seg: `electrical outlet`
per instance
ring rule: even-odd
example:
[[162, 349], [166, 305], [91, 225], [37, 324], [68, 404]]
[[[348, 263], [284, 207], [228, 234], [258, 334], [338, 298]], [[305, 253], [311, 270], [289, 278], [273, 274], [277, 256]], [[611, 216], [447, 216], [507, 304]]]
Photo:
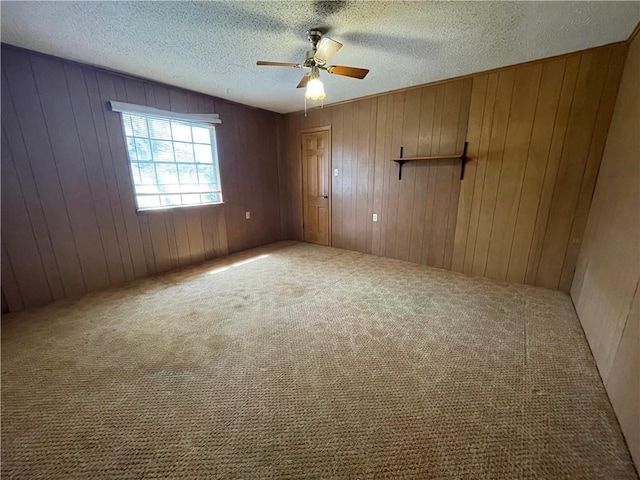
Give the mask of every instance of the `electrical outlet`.
[[336, 169], [338, 168], [334, 169], [334, 171], [333, 175], [336, 177], [338, 177], [338, 169]]
[[377, 222], [378, 220], [378, 215], [375, 213], [374, 212], [372, 218], [373, 222]]
[[250, 213], [248, 210], [246, 213], [245, 211], [245, 215], [247, 220], [250, 219]]

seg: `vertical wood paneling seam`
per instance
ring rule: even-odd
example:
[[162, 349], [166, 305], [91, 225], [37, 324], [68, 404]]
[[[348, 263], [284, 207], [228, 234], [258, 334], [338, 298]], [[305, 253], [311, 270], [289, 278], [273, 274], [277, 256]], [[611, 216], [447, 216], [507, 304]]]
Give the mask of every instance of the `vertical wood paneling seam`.
[[[473, 255], [471, 256], [472, 270], [475, 257], [478, 236], [480, 219], [482, 211], [482, 207], [484, 196], [484, 189], [486, 182], [486, 175], [487, 171], [491, 136], [497, 101], [497, 96], [498, 92], [497, 90], [499, 82], [499, 73], [496, 79], [496, 89], [493, 98], [493, 106], [489, 120], [490, 124], [487, 130], [489, 137], [487, 145], [487, 157], [485, 160], [485, 166], [482, 179], [482, 183], [479, 195], [479, 199], [478, 216], [475, 229], [475, 237], [472, 244], [473, 250]], [[480, 130], [479, 148], [478, 150], [480, 153], [480, 147], [482, 144], [482, 134], [484, 127], [485, 118], [483, 117]], [[490, 76], [488, 76], [487, 83], [487, 93], [490, 79]], [[466, 252], [465, 254], [465, 264], [466, 262]], [[485, 104], [486, 102], [486, 96], [485, 98]]]
[[[496, 85], [492, 100], [493, 104], [489, 120], [490, 123], [487, 130], [489, 138], [487, 141], [487, 157], [485, 160], [485, 166], [482, 178], [482, 183], [479, 195], [478, 215], [475, 228], [475, 236], [472, 245], [473, 249], [473, 253], [470, 260], [473, 265], [476, 250], [479, 228], [478, 228], [480, 220], [484, 195], [484, 189], [486, 182], [486, 175], [488, 168], [488, 161], [492, 128], [495, 116], [495, 112], [497, 101], [499, 78], [499, 74], [496, 75]], [[478, 151], [480, 155], [480, 147], [482, 144], [482, 135], [484, 127], [485, 118], [483, 114], [483, 119], [481, 124], [480, 131]], [[492, 75], [488, 75], [487, 80], [487, 94], [489, 91], [489, 83]], [[465, 265], [467, 255], [465, 251]], [[484, 102], [486, 105], [486, 94]]]
[[[364, 109], [360, 101], [359, 104], [360, 110], [356, 107], [353, 112], [352, 119], [351, 149], [352, 157], [356, 160], [351, 162], [351, 179], [352, 179], [350, 208], [351, 220], [349, 227], [352, 234], [350, 241], [353, 250], [359, 251], [357, 238], [358, 226], [358, 199], [359, 195], [358, 188], [360, 151], [359, 146], [359, 138], [360, 134], [359, 123], [361, 113]], [[355, 183], [352, 182], [355, 178]]]
[[[45, 262], [42, 258], [42, 253], [37, 241], [36, 233], [33, 227], [34, 223], [30, 213], [30, 210], [26, 204], [22, 182], [15, 166], [14, 158], [9, 141], [8, 140], [9, 137], [4, 126], [1, 127], [6, 140], [6, 147], [9, 151], [10, 159], [8, 161], [6, 157], [2, 157], [4, 162], [10, 161], [13, 169], [16, 173], [15, 178], [20, 190], [21, 197], [20, 201], [24, 204], [26, 213], [29, 220], [29, 228], [33, 236], [38, 251], [38, 255], [42, 269], [43, 274], [49, 290], [49, 296], [53, 299], [53, 292], [50, 281], [46, 272]], [[16, 286], [20, 294], [22, 304], [24, 305], [24, 298], [20, 290], [18, 282], [16, 280]], [[16, 272], [10, 261], [10, 257], [5, 244], [5, 250], [7, 254], [12, 272]], [[41, 205], [39, 194], [36, 187], [36, 192], [38, 193], [38, 204]], [[48, 239], [51, 243], [48, 226], [47, 228]], [[54, 258], [57, 266], [57, 260], [54, 254]], [[10, 95], [12, 103], [13, 101], [12, 95]], [[28, 153], [25, 150], [25, 153], [28, 157]], [[30, 171], [32, 166], [29, 163]], [[22, 136], [22, 130], [20, 127], [21, 134]], [[8, 82], [4, 84], [8, 86]]]
[[[473, 188], [471, 194], [471, 201], [469, 205], [469, 209], [468, 217], [466, 221], [467, 227], [467, 234], [465, 234], [464, 254], [462, 264], [462, 270], [463, 272], [466, 264], [468, 248], [468, 231], [471, 221], [476, 188], [475, 187], [478, 168], [478, 159], [481, 154], [480, 150], [482, 134], [482, 127], [484, 123], [485, 117], [486, 102], [487, 98], [489, 83], [489, 75], [487, 75], [487, 80], [483, 95], [482, 96], [482, 109], [480, 117], [481, 121], [478, 129], [479, 133], [477, 139], [478, 143], [477, 147], [476, 168], [474, 168]], [[471, 108], [471, 101], [469, 107], [469, 116], [467, 120], [467, 129], [465, 137], [465, 141], [467, 141], [469, 136], [471, 116], [470, 114]], [[471, 87], [473, 95], [474, 82], [479, 77], [477, 76], [473, 79], [474, 81]]]
[[[608, 58], [607, 72], [602, 83], [595, 116], [593, 124], [589, 138], [590, 138], [589, 147], [585, 160], [585, 167], [582, 173], [580, 185], [577, 191], [577, 196], [576, 201], [571, 218], [571, 224], [569, 230], [569, 235], [564, 250], [563, 260], [555, 289], [558, 289], [561, 280], [568, 251], [572, 240], [571, 235], [575, 221], [575, 215], [579, 205], [580, 193], [582, 190], [587, 170], [589, 155], [594, 142], [594, 133], [598, 123], [597, 121], [600, 111], [604, 94], [604, 90], [607, 82], [607, 78], [614, 56], [611, 51]], [[591, 193], [590, 203], [591, 203], [595, 189]]]
[[[58, 164], [49, 132], [49, 128], [42, 104], [40, 93], [33, 69], [32, 60], [31, 56], [28, 57], [29, 68], [36, 93], [38, 97], [38, 102], [42, 116], [44, 127], [47, 134], [47, 140], [49, 144], [51, 154], [56, 171], [56, 175], [58, 184], [62, 185], [59, 172]], [[85, 292], [87, 291], [87, 287], [84, 269], [80, 258], [76, 241], [76, 236], [74, 233], [73, 225], [70, 218], [64, 190], [61, 190], [61, 194], [69, 227], [72, 234], [72, 241], [82, 278], [82, 282]]]
[[638, 294], [638, 289], [640, 286], [640, 279], [635, 281], [635, 286], [630, 292], [634, 292], [629, 300], [628, 307], [624, 307], [621, 317], [625, 319], [616, 341], [615, 342], [615, 346], [611, 348], [611, 352], [608, 356], [608, 365], [598, 365], [603, 383], [604, 383], [607, 388], [609, 384], [609, 377], [621, 342], [624, 336], [626, 330], [630, 322], [629, 318], [632, 313], [632, 310], [635, 298]]
[[[446, 247], [447, 237], [449, 230], [449, 225], [451, 214], [451, 209], [450, 207], [453, 194], [453, 186], [460, 175], [456, 175], [456, 168], [452, 168], [450, 182], [452, 187], [449, 191], [449, 194], [447, 204], [449, 207], [446, 212], [445, 241], [445, 246], [442, 253], [442, 265], [451, 270], [451, 263], [448, 267], [445, 265], [446, 253]], [[460, 119], [464, 105], [464, 103], [462, 99], [465, 94], [464, 91], [464, 81], [461, 81], [462, 83], [461, 87], [460, 104], [458, 111], [458, 116], [456, 122], [457, 128], [455, 140], [458, 142], [460, 125]], [[456, 145], [453, 152], [458, 151], [458, 146]], [[461, 190], [460, 188], [458, 191], [458, 196], [460, 196]], [[455, 237], [455, 226], [454, 228], [454, 239]]]
[[[442, 85], [442, 94], [440, 112], [440, 116], [438, 124], [439, 125], [438, 130], [439, 135], [438, 138], [438, 146], [436, 155], [442, 154], [442, 149], [443, 123], [444, 118], [445, 106], [447, 83]], [[438, 183], [438, 173], [441, 172], [441, 168], [437, 168], [442, 165], [443, 160], [436, 160], [435, 165], [435, 174], [433, 203], [434, 211], [435, 216], [435, 208], [437, 204], [436, 199], [438, 191], [437, 185]], [[430, 240], [428, 245], [433, 248], [433, 242]], [[431, 232], [430, 238], [432, 240], [433, 231], [432, 229]], [[429, 264], [429, 259], [427, 259], [427, 264]], [[444, 249], [443, 252], [444, 255]]]
[[490, 232], [489, 235], [488, 249], [484, 264], [483, 272], [483, 276], [486, 276], [486, 272], [489, 256], [489, 251], [491, 247], [493, 236], [493, 229], [497, 207], [497, 200], [500, 189], [500, 185], [502, 180], [502, 170], [504, 163], [504, 155], [507, 139], [509, 135], [509, 127], [512, 111], [513, 96], [516, 84], [514, 73], [514, 79], [510, 96], [507, 120], [506, 125], [506, 131], [504, 137], [500, 160], [501, 159], [500, 169], [498, 176], [498, 183], [496, 191], [496, 202], [494, 205]]
[[[358, 189], [360, 160], [361, 154], [359, 147], [360, 133], [359, 123], [360, 117], [358, 106], [363, 110], [362, 102], [358, 102], [353, 115], [357, 120], [353, 121], [352, 140], [352, 152], [355, 152], [355, 162], [351, 162], [352, 182], [351, 199], [351, 208], [352, 220], [351, 224], [354, 230], [354, 235], [352, 241], [353, 250], [359, 251], [359, 246], [357, 238], [358, 228], [358, 207], [359, 193]], [[354, 163], [355, 165], [355, 176], [354, 173]], [[352, 181], [355, 178], [355, 182]]]
[[[573, 108], [573, 104], [575, 97], [575, 90], [579, 75], [581, 63], [584, 55], [580, 55], [579, 58], [576, 73], [576, 78], [571, 90], [571, 100], [567, 115], [567, 127], [564, 133], [558, 163], [558, 171], [559, 171], [564, 152], [566, 145], [566, 140], [569, 129], [569, 122], [571, 118], [571, 112]], [[542, 252], [544, 249], [544, 241], [551, 216], [552, 215], [548, 215], [545, 224], [544, 230], [541, 234], [542, 241], [540, 258], [538, 259], [538, 263], [535, 268], [534, 284], [535, 282], [537, 285], [539, 268], [542, 257]], [[558, 177], [558, 173], [557, 171], [553, 183], [553, 187], [551, 199], [549, 205], [549, 209], [552, 208], [554, 199], [556, 196], [556, 189]], [[565, 73], [566, 71], [566, 63], [565, 65]], [[557, 285], [559, 284], [559, 276]], [[562, 96], [562, 89], [560, 94]]]
[[[386, 135], [381, 136], [382, 141], [381, 143], [382, 155], [381, 153], [382, 161], [382, 175], [380, 183], [379, 202], [378, 211], [384, 215], [382, 219], [379, 219], [380, 222], [386, 222], [384, 206], [385, 192], [384, 193], [385, 178], [388, 165], [385, 163], [388, 161], [386, 157]], [[377, 102], [378, 106], [376, 116], [376, 135], [378, 131], [378, 122], [384, 121], [384, 125], [386, 130], [386, 120], [388, 113], [388, 96], [386, 100], [386, 106], [384, 110], [385, 117], [383, 121], [380, 114], [381, 110], [379, 109], [381, 98], [377, 97]], [[377, 227], [378, 231], [378, 251], [377, 255], [382, 256], [382, 239], [383, 231], [382, 224], [379, 223]], [[378, 142], [376, 137], [376, 150], [380, 145]]]
[[[447, 84], [442, 85], [442, 93], [440, 113], [440, 117], [438, 121], [439, 128], [438, 145], [437, 151], [434, 155], [438, 155], [442, 154], [441, 147], [442, 134], [443, 126], [444, 111], [444, 107], [446, 96], [446, 88]], [[436, 165], [437, 167], [441, 161], [437, 161]], [[437, 174], [436, 177], [437, 180]]]
[[[539, 83], [538, 81], [537, 90], [536, 101], [533, 109], [534, 113], [533, 118], [530, 124], [529, 133], [529, 139], [527, 148], [525, 164], [523, 169], [520, 192], [515, 211], [516, 215], [510, 246], [509, 256], [506, 269], [506, 276], [508, 276], [512, 253], [517, 224], [517, 219], [520, 207], [522, 196], [524, 189], [524, 184], [527, 170], [527, 166], [529, 163], [531, 151], [531, 144], [533, 136], [533, 129], [536, 121], [536, 117], [538, 113], [537, 109], [540, 97], [540, 88], [544, 74], [544, 66], [543, 64], [540, 74]], [[546, 164], [545, 166], [545, 172], [546, 170]]]
[[[121, 188], [118, 176], [115, 171], [115, 164], [113, 151], [111, 141], [108, 141], [108, 128], [107, 126], [108, 122], [105, 113], [104, 103], [101, 101], [101, 107], [100, 111], [104, 120], [105, 126], [105, 134], [107, 137], [107, 143], [109, 150], [109, 155], [114, 172], [114, 177], [116, 189], [117, 199], [120, 205], [122, 212], [122, 218], [124, 229], [124, 239], [126, 242], [127, 248], [127, 252], [131, 261], [133, 277], [135, 278], [135, 269], [133, 266], [135, 263], [132, 255], [131, 246], [127, 229], [127, 223], [125, 219], [124, 208], [120, 192]], [[101, 91], [99, 77], [96, 74], [96, 86], [100, 99], [102, 99], [103, 95]], [[122, 124], [122, 120], [120, 120], [120, 124]], [[110, 194], [108, 198], [112, 198]], [[126, 146], [126, 141], [124, 143]]]
[[202, 241], [202, 256], [203, 260], [201, 261], [206, 261], [206, 244], [204, 232], [204, 227], [202, 219], [202, 213], [203, 209], [202, 208], [198, 210], [198, 213], [197, 217], [200, 225], [200, 229], [199, 230]]
[[70, 101], [69, 102], [74, 119], [74, 126], [83, 163], [83, 173], [86, 180], [91, 199], [91, 210], [95, 219], [97, 228], [100, 238], [100, 246], [105, 263], [106, 271], [109, 278], [109, 284], [113, 285], [110, 271], [108, 267], [107, 257], [104, 245], [104, 240], [102, 237], [102, 232], [100, 228], [100, 224], [96, 210], [93, 190], [89, 179], [86, 161], [86, 155], [83, 146], [83, 142], [80, 141], [80, 134], [78, 129], [76, 113], [74, 109], [73, 103], [71, 100], [71, 93], [68, 82], [66, 69], [63, 68], [62, 72], [64, 76], [65, 84]]
[[[396, 212], [395, 211], [396, 219], [396, 230], [394, 233], [394, 258], [398, 258], [397, 251], [397, 233], [398, 235], [397, 224], [398, 212], [400, 200], [400, 192], [402, 185], [398, 184], [396, 190], [396, 198], [395, 202]], [[402, 120], [399, 133], [399, 140], [402, 145], [402, 133], [404, 129], [404, 122], [406, 111], [406, 94], [402, 92]], [[393, 142], [393, 135], [392, 137], [392, 144]]]
[[[180, 223], [184, 222], [184, 233], [186, 234], [188, 255], [188, 265], [193, 264], [193, 259], [191, 251], [191, 240], [189, 234], [189, 230], [187, 216], [185, 212], [178, 210], [179, 211], [173, 210], [172, 212], [172, 216], [174, 220], [174, 229], [177, 222], [175, 222], [176, 216], [182, 217]], [[181, 256], [178, 254], [179, 258]]]
[[[413, 210], [415, 207], [415, 196], [416, 186], [418, 174], [417, 170], [417, 166], [413, 166], [416, 170], [413, 180], [414, 180], [412, 192], [412, 198], [411, 202], [412, 208], [412, 215], [410, 216], [409, 229], [409, 247], [408, 249], [410, 257], [412, 248], [413, 235], [411, 233], [413, 230], [413, 221], [414, 219]], [[419, 103], [420, 107], [417, 126], [416, 131], [417, 138], [416, 147], [416, 152], [413, 154], [417, 156], [420, 155], [419, 151], [420, 128], [422, 116], [422, 101], [424, 93], [424, 88], [420, 88], [420, 99]]]
[[[121, 249], [122, 233], [118, 228], [118, 224], [116, 220], [118, 213], [118, 208], [112, 195], [109, 187], [109, 183], [107, 179], [109, 173], [105, 169], [105, 162], [109, 162], [112, 157], [106, 124], [104, 130], [104, 139], [109, 146], [109, 152], [106, 152], [101, 144], [98, 131], [98, 127], [96, 123], [96, 115], [104, 117], [102, 102], [100, 99], [100, 111], [98, 112], [93, 104], [87, 81], [87, 72], [84, 66], [81, 70], [88, 98], [88, 104], [91, 115], [91, 119], [96, 135], [97, 148], [100, 156], [99, 168], [102, 173], [102, 178], [109, 204], [109, 208], [111, 212], [111, 219], [115, 234], [117, 247], [119, 254], [125, 280], [127, 279], [127, 270], [125, 266], [125, 261], [123, 257], [126, 253]], [[91, 72], [95, 79], [96, 94], [100, 97], [99, 82], [96, 72]], [[128, 238], [127, 240], [127, 251], [129, 251]], [[121, 213], [123, 223], [124, 225], [124, 215]]]
[[[20, 288], [20, 284], [15, 278], [15, 269], [11, 261], [11, 258], [8, 252], [4, 239], [1, 239], [3, 249], [7, 259], [11, 273], [14, 279], [15, 286], [20, 296], [20, 302], [22, 305], [22, 309], [25, 306], [24, 297]], [[51, 299], [53, 297], [50, 292]], [[45, 277], [46, 279], [46, 272]], [[43, 270], [44, 272], [44, 267]]]
[[[276, 137], [276, 173], [279, 203], [278, 207], [280, 214], [280, 229], [279, 240], [284, 240], [284, 231], [283, 227], [284, 219], [282, 210], [283, 206], [282, 198], [283, 190], [281, 174], [282, 149], [281, 140], [282, 142], [281, 131], [282, 124], [284, 121], [283, 115], [281, 118], [276, 117], [275, 131]], [[329, 222], [331, 222], [331, 218], [329, 218]], [[329, 243], [331, 246], [331, 238]], [[203, 233], [203, 240], [204, 238], [204, 231]]]
[[164, 226], [165, 235], [167, 240], [167, 247], [169, 251], [169, 258], [170, 270], [178, 267], [179, 263], [176, 257], [174, 265], [174, 259], [172, 255], [171, 248], [171, 240], [167, 223], [169, 220], [169, 215], [163, 215], [161, 216]]
[[[442, 126], [442, 122], [444, 110], [445, 86], [443, 86], [442, 89], [440, 115], [439, 119], [436, 122], [435, 114], [438, 108], [437, 104], [438, 96], [437, 90], [435, 91], [433, 120], [431, 126], [431, 137], [430, 155], [436, 155], [440, 154], [440, 147]], [[425, 208], [424, 220], [425, 228], [429, 228], [429, 240], [427, 241], [426, 250], [424, 243], [421, 253], [420, 263], [428, 264], [428, 250], [432, 245], [431, 238], [433, 222], [431, 225], [427, 225], [426, 221], [429, 208]], [[437, 183], [437, 179], [438, 165], [440, 161], [436, 160], [432, 165], [429, 165], [430, 170], [429, 174], [434, 176], [434, 190], [432, 199], [434, 204], [431, 208], [435, 208], [435, 191]], [[438, 138], [438, 146], [435, 153], [433, 150], [433, 145], [435, 144], [434, 131], [436, 123], [439, 125], [440, 132]], [[423, 261], [424, 254], [427, 253], [427, 259]], [[427, 200], [429, 200], [429, 192], [427, 192]], [[423, 243], [424, 241], [424, 233], [423, 235]]]
[[[386, 117], [392, 121], [384, 124], [391, 123], [387, 128], [384, 135], [384, 147], [385, 169], [386, 178], [383, 180], [382, 199], [382, 205], [381, 209], [384, 217], [384, 228], [380, 228], [380, 256], [387, 257], [388, 241], [388, 229], [390, 214], [389, 216], [390, 195], [391, 183], [393, 178], [393, 174], [391, 170], [391, 164], [386, 162], [393, 158], [394, 154], [391, 150], [393, 146], [393, 113], [395, 106], [395, 102], [394, 98], [391, 94], [388, 98]], [[386, 141], [388, 136], [389, 142]], [[386, 186], [384, 181], [386, 179]], [[384, 244], [384, 251], [382, 247]]]
[[[538, 202], [538, 205], [536, 209], [536, 213], [533, 225], [537, 225], [538, 219], [540, 212], [540, 201], [542, 196], [542, 192], [546, 178], [549, 164], [549, 160], [553, 143], [553, 132], [555, 132], [560, 106], [562, 92], [562, 88], [566, 76], [567, 64], [566, 59], [564, 62], [564, 67], [562, 77], [560, 84], [560, 90], [558, 93], [558, 99], [556, 104], [554, 120], [551, 132], [551, 136], [547, 150], [545, 165], [545, 169], [541, 179]], [[527, 261], [525, 265], [529, 264], [531, 254], [531, 250], [534, 238], [534, 231], [532, 233], [526, 253], [527, 257]], [[527, 268], [525, 266], [525, 282], [526, 280], [526, 272]], [[537, 266], [536, 268], [536, 278], [537, 276]]]
[[[112, 198], [109, 191], [108, 184], [106, 179], [107, 173], [104, 168], [104, 163], [101, 158], [98, 164], [102, 175], [101, 177], [109, 203], [109, 209], [111, 214], [109, 216], [117, 240], [117, 225], [114, 217], [115, 215], [113, 208]], [[91, 113], [91, 121], [96, 137], [96, 147], [102, 158], [102, 150], [98, 138], [98, 134], [94, 116], [93, 113], [93, 109], [86, 78], [86, 73], [84, 68], [80, 68], [80, 70], [85, 88], [89, 110]], [[116, 240], [117, 251], [118, 249], [121, 265], [123, 270], [123, 274], [126, 278], [124, 262], [122, 256], [123, 254], [120, 248], [119, 242]], [[96, 76], [96, 85], [99, 89], [98, 81]]]

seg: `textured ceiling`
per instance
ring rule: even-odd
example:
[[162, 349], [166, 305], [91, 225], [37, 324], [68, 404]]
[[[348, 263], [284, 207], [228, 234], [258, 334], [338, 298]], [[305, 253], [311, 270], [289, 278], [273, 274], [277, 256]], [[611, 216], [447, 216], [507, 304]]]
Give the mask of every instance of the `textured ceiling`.
[[304, 71], [298, 69], [255, 66], [256, 60], [302, 62], [309, 46], [305, 33], [308, 28], [321, 26], [328, 29], [328, 36], [342, 42], [345, 47], [328, 63], [368, 68], [372, 70], [365, 80], [357, 80], [323, 74], [327, 95], [326, 104], [596, 46], [626, 39], [640, 19], [640, 2], [379, 2], [329, 1], [279, 2], [15, 2], [1, 1], [2, 42], [151, 79], [282, 113], [301, 110], [304, 106], [303, 91], [295, 88]]

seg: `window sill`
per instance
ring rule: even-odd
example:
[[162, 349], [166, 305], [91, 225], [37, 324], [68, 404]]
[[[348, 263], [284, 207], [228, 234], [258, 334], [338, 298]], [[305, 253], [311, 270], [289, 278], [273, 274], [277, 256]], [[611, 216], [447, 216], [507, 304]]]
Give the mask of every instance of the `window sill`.
[[212, 203], [189, 205], [177, 205], [158, 207], [142, 209], [137, 209], [136, 212], [137, 215], [152, 215], [156, 213], [167, 212], [172, 210], [193, 209], [200, 209], [210, 207], [224, 206], [225, 202], [215, 202], [217, 203]]

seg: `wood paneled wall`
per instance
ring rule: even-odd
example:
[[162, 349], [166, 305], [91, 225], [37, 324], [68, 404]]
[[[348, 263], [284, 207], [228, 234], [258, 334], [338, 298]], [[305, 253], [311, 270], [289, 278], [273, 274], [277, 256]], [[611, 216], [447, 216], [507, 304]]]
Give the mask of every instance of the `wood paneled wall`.
[[538, 62], [474, 77], [469, 127], [469, 147], [472, 160], [462, 186], [454, 255], [454, 269], [478, 275], [568, 291], [571, 283], [626, 54], [626, 45], [611, 48], [600, 48], [546, 62]]
[[[223, 101], [215, 98], [3, 45], [2, 60], [2, 293], [9, 310], [16, 310], [121, 284], [137, 278], [281, 239], [276, 128], [280, 115]], [[137, 213], [120, 116], [105, 105], [111, 99], [182, 112], [216, 112], [224, 123], [216, 128], [224, 205], [193, 207]], [[251, 211], [251, 220], [245, 220], [245, 211]]]
[[636, 464], [640, 468], [640, 189], [640, 34], [631, 44], [623, 75], [599, 174], [571, 292], [574, 303], [604, 383]]
[[[460, 180], [460, 161], [409, 162], [403, 166], [402, 180], [398, 180], [398, 166], [389, 159], [399, 156], [401, 145], [406, 156], [461, 154], [465, 140], [472, 80], [466, 79], [309, 111], [307, 118], [302, 114], [288, 115], [285, 121], [285, 142], [281, 184], [290, 197], [290, 201], [284, 203], [285, 209], [283, 216], [289, 220], [285, 228], [291, 238], [300, 239], [302, 235], [302, 211], [299, 206], [300, 198], [299, 131], [316, 126], [331, 125], [333, 169], [338, 169], [338, 176], [332, 176], [332, 246], [448, 268], [451, 264]], [[372, 222], [372, 213], [378, 213], [378, 222]]]
[[[281, 183], [283, 229], [291, 239], [302, 239], [301, 183], [299, 133], [304, 128], [327, 125], [332, 127], [333, 168], [339, 168], [339, 177], [333, 177], [333, 246], [392, 257], [478, 275], [569, 291], [626, 53], [626, 45], [618, 44], [463, 78], [313, 110], [306, 117], [301, 113], [287, 114], [282, 130]], [[459, 180], [459, 161], [419, 162], [404, 164], [402, 181], [397, 180], [397, 165], [391, 161], [403, 145], [405, 156], [461, 153], [465, 139], [470, 143], [464, 180]], [[372, 213], [379, 213], [379, 223], [372, 222]]]

